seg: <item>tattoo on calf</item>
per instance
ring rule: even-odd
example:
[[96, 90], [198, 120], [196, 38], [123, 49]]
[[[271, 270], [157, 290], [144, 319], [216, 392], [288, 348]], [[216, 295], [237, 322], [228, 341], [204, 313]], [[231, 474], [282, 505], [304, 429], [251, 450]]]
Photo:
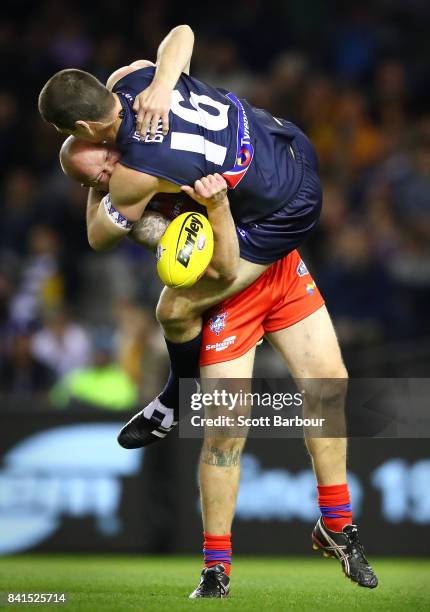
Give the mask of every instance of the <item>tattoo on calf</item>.
[[227, 450], [223, 450], [220, 448], [211, 446], [209, 447], [203, 447], [201, 455], [201, 462], [210, 465], [214, 465], [220, 467], [231, 467], [239, 465], [240, 462], [241, 450], [236, 448]]

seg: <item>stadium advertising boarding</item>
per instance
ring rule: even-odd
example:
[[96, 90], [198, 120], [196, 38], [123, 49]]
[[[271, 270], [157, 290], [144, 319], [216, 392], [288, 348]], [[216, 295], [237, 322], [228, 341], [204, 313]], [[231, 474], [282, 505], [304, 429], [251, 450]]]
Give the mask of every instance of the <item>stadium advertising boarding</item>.
[[131, 488], [131, 502], [140, 503], [139, 482], [143, 461], [143, 451], [127, 452], [116, 443], [116, 435], [121, 423], [105, 417], [83, 415], [79, 418], [71, 415], [6, 413], [2, 415], [2, 436], [0, 474], [0, 555], [15, 553], [37, 548], [55, 550], [80, 550], [84, 549], [107, 550], [125, 547], [129, 549], [141, 545], [140, 537], [127, 532], [126, 526], [134, 504], [125, 504]]
[[[430, 526], [430, 452], [428, 440], [361, 439], [356, 437], [349, 443], [348, 478], [354, 511], [354, 518], [360, 524], [368, 542], [369, 555], [428, 555], [430, 551], [428, 535]], [[318, 507], [316, 502], [315, 479], [303, 441], [298, 439], [249, 439], [246, 444], [242, 462], [241, 478], [234, 527], [235, 549], [244, 554], [262, 553], [273, 554], [311, 554], [311, 531], [318, 517]], [[196, 465], [200, 440], [180, 440], [180, 464], [194, 470], [194, 482], [185, 470], [180, 469], [180, 479], [182, 509], [179, 550], [190, 553], [201, 535]]]
[[[197, 479], [197, 462], [201, 440], [172, 437], [145, 450], [126, 451], [118, 446], [115, 438], [122, 423], [117, 416], [92, 413], [21, 413], [3, 412], [0, 457], [0, 555], [35, 550], [85, 551], [184, 552], [194, 553], [201, 536]], [[429, 553], [428, 534], [430, 523], [430, 456], [428, 440], [371, 439], [355, 438], [350, 441], [349, 460], [349, 480], [355, 516], [363, 527], [372, 554], [424, 555]], [[243, 553], [306, 554], [311, 551], [310, 533], [317, 516], [314, 478], [302, 439], [280, 440], [250, 439], [245, 449], [235, 524], [235, 547]], [[260, 537], [253, 537], [257, 529]]]

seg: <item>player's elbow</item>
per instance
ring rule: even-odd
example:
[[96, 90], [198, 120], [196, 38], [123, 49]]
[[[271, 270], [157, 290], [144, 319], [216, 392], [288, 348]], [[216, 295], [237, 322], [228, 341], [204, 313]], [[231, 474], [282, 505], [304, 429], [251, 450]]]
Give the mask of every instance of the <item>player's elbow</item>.
[[175, 27], [175, 30], [180, 32], [188, 36], [194, 40], [194, 32], [191, 27], [187, 24], [182, 24]]
[[92, 250], [93, 250], [96, 252], [103, 252], [107, 249], [103, 245], [92, 239], [88, 239], [89, 244]]
[[230, 272], [220, 273], [220, 279], [219, 277], [220, 282], [225, 283], [223, 284], [229, 285], [236, 281], [237, 277], [237, 273]]
[[229, 285], [234, 282], [237, 278], [238, 274], [237, 270], [229, 268], [217, 267], [216, 265], [212, 265], [207, 268], [206, 272], [206, 276], [216, 281], [223, 285]]
[[104, 252], [109, 250], [110, 246], [106, 244], [106, 242], [101, 241], [97, 235], [93, 232], [88, 231], [87, 235], [89, 246], [90, 244], [91, 249], [97, 252]]

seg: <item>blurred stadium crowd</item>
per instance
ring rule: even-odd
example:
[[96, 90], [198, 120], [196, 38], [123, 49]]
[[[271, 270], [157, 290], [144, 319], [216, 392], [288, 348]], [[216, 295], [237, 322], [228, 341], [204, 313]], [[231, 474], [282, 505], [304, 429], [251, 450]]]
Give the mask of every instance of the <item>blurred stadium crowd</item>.
[[[429, 40], [430, 4], [425, 0], [375, 0], [349, 4], [319, 0], [238, 0], [233, 5], [222, 1], [210, 8], [194, 1], [183, 3], [161, 0], [86, 3], [45, 0], [36, 3], [19, 1], [4, 5], [0, 29], [0, 388], [3, 394], [49, 396], [53, 405], [64, 407], [82, 402], [107, 408], [126, 409], [156, 393], [167, 369], [164, 345], [152, 313], [160, 289], [152, 257], [130, 242], [108, 254], [93, 254], [86, 243], [85, 220], [86, 191], [63, 176], [57, 160], [62, 138], [37, 117], [37, 95], [43, 83], [58, 69], [80, 66], [104, 81], [114, 69], [138, 58], [154, 59], [158, 43], [173, 25], [189, 22], [197, 36], [191, 71], [196, 77], [232, 90], [253, 103], [302, 126], [318, 149], [324, 189], [324, 206], [320, 228], [303, 250], [335, 320], [350, 373], [361, 376], [424, 376], [430, 357], [430, 303], [430, 85]], [[261, 348], [256, 373], [283, 372], [269, 348]]]

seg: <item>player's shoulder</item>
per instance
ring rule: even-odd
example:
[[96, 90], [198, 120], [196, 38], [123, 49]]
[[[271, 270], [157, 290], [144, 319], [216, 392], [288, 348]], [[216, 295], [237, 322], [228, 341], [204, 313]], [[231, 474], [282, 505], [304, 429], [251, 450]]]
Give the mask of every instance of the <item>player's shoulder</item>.
[[109, 77], [106, 83], [106, 87], [111, 90], [118, 82], [129, 74], [143, 68], [156, 66], [148, 60], [137, 60], [129, 65], [119, 68], [112, 73]]

